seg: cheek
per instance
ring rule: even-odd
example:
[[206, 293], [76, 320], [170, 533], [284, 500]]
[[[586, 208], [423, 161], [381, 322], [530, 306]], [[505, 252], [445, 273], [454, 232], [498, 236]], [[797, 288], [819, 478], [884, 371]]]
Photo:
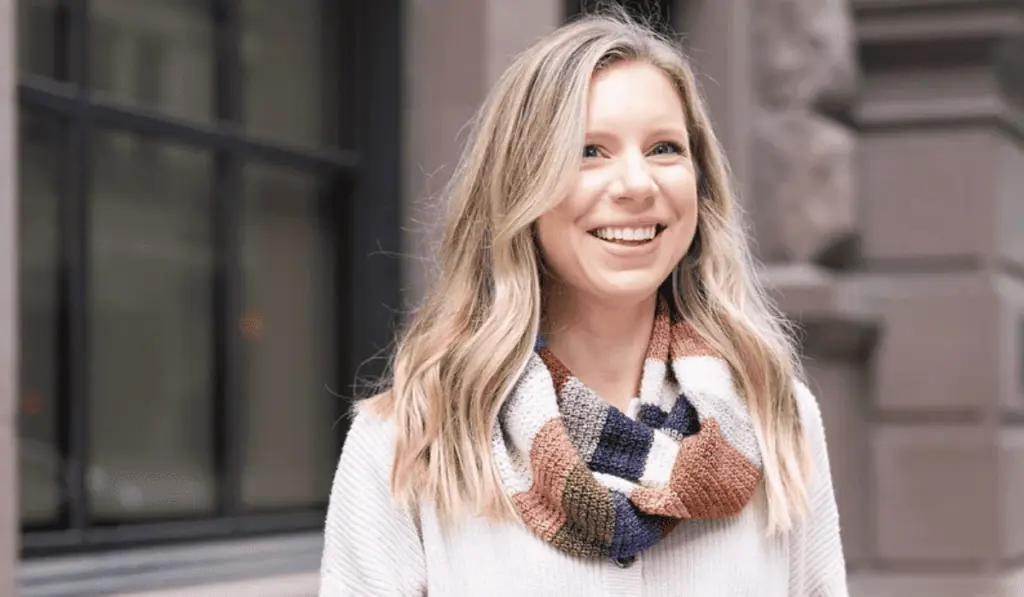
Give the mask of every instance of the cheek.
[[673, 210], [681, 217], [695, 217], [698, 203], [698, 196], [697, 183], [693, 172], [685, 168], [678, 168], [665, 173], [659, 182], [665, 197]]
[[582, 176], [571, 188], [570, 193], [553, 207], [538, 218], [536, 225], [538, 240], [543, 254], [549, 254], [553, 256], [564, 253], [571, 248], [570, 241], [578, 220], [586, 213], [588, 206], [581, 192]]
[[670, 190], [665, 193], [666, 198], [672, 209], [680, 219], [691, 219], [696, 221], [698, 209], [698, 194], [696, 181], [690, 172], [684, 172], [675, 176], [661, 188]]
[[536, 223], [537, 231], [537, 240], [546, 266], [557, 273], [573, 253], [570, 236], [567, 232], [571, 222], [561, 210], [557, 208], [540, 217]]
[[673, 190], [664, 194], [668, 205], [673, 212], [678, 222], [673, 234], [673, 254], [678, 253], [677, 257], [681, 259], [689, 249], [696, 231], [699, 212], [699, 203], [696, 182], [688, 171], [675, 176], [661, 188]]
[[540, 217], [537, 222], [537, 240], [545, 269], [557, 278], [565, 282], [573, 284], [585, 278], [586, 265], [583, 259], [586, 248], [582, 245], [587, 242], [587, 236], [578, 227], [571, 206], [564, 204]]

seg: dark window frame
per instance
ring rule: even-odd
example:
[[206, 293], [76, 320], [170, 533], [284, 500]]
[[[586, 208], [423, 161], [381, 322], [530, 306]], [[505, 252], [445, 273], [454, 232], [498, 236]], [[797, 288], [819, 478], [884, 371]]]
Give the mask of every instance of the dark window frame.
[[[320, 0], [324, 16], [325, 64], [337, 86], [325, 90], [326, 124], [337, 129], [340, 148], [301, 148], [250, 137], [238, 124], [243, 114], [238, 0], [211, 0], [211, 17], [215, 26], [215, 121], [198, 123], [94, 96], [89, 91], [89, 0], [56, 0], [55, 43], [57, 80], [22, 74], [18, 89], [19, 108], [61, 123], [66, 135], [60, 148], [60, 262], [58, 266], [58, 365], [61, 376], [57, 403], [63, 513], [53, 527], [24, 527], [21, 542], [23, 558], [65, 553], [322, 528], [327, 499], [310, 509], [259, 513], [243, 513], [240, 494], [244, 383], [238, 334], [231, 334], [241, 308], [241, 247], [239, 243], [243, 197], [243, 163], [253, 159], [317, 174], [327, 185], [321, 202], [323, 219], [337, 231], [339, 242], [337, 351], [340, 393], [351, 397], [356, 391], [350, 380], [381, 375], [382, 362], [368, 360], [390, 344], [395, 324], [393, 307], [399, 306], [400, 263], [392, 257], [400, 247], [400, 196], [402, 0], [351, 3]], [[219, 509], [213, 518], [95, 526], [89, 514], [84, 463], [89, 461], [89, 384], [86, 353], [89, 345], [88, 264], [89, 139], [92, 131], [103, 129], [139, 134], [153, 139], [212, 150], [215, 156], [214, 221], [216, 258], [213, 276], [215, 320], [215, 455]], [[334, 440], [336, 458], [345, 439], [349, 399], [338, 400]]]

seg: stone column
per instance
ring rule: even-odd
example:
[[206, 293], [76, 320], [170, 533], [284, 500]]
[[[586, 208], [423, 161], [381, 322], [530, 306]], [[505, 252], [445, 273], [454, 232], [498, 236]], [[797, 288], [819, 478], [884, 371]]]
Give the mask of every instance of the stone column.
[[17, 294], [18, 271], [17, 260], [17, 173], [16, 142], [18, 131], [16, 114], [17, 106], [16, 98], [17, 66], [15, 55], [15, 34], [16, 12], [14, 0], [0, 0], [0, 595], [15, 595], [15, 571], [17, 566], [20, 529], [17, 503], [16, 414], [18, 323]]
[[863, 289], [876, 299], [884, 329], [875, 357], [873, 376], [871, 488], [871, 569], [856, 578], [859, 594], [883, 597], [970, 597], [1024, 595], [1024, 108], [1024, 6], [1017, 2], [920, 0], [853, 0], [864, 75], [863, 97], [854, 119], [861, 132], [859, 180], [863, 223]]
[[852, 572], [871, 565], [871, 485], [863, 480], [869, 476], [869, 425], [870, 359], [879, 336], [871, 300], [854, 282], [861, 228], [856, 172], [857, 135], [847, 123], [859, 82], [852, 13], [846, 0], [760, 0], [751, 17], [752, 80], [756, 99], [752, 108], [753, 127], [750, 133], [752, 183], [748, 190], [748, 212], [753, 225], [759, 258], [766, 264], [768, 281], [784, 313], [801, 326], [808, 381], [818, 399], [823, 415], [848, 567]]
[[440, 223], [447, 207], [436, 197], [452, 174], [466, 136], [464, 127], [473, 116], [491, 87], [516, 54], [562, 23], [564, 2], [560, 0], [410, 0], [406, 10], [406, 72], [404, 138], [404, 204], [403, 283], [406, 305], [415, 305], [434, 279], [433, 258], [440, 235]]

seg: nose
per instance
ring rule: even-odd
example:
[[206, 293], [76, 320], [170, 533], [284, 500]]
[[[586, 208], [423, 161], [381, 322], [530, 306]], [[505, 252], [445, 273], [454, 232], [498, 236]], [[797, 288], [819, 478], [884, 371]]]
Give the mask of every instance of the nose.
[[619, 178], [619, 188], [615, 198], [637, 201], [646, 201], [654, 196], [656, 189], [656, 184], [649, 169], [649, 165], [642, 155], [627, 155], [622, 158], [621, 170]]

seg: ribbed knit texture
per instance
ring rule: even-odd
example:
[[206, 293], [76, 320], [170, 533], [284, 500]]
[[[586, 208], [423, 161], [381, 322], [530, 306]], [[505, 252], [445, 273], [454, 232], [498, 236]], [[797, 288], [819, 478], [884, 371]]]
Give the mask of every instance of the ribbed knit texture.
[[797, 396], [816, 472], [810, 489], [811, 515], [791, 533], [778, 539], [765, 537], [766, 506], [760, 487], [749, 505], [735, 519], [683, 521], [669, 536], [637, 558], [631, 567], [621, 568], [611, 561], [574, 558], [541, 541], [519, 522], [494, 524], [478, 519], [466, 520], [449, 533], [443, 532], [429, 507], [423, 507], [421, 527], [389, 499], [388, 479], [394, 446], [394, 432], [390, 423], [360, 413], [353, 422], [335, 477], [326, 524], [319, 597], [378, 596], [478, 597], [844, 597], [848, 595], [839, 526], [820, 412], [813, 395], [800, 385]]

